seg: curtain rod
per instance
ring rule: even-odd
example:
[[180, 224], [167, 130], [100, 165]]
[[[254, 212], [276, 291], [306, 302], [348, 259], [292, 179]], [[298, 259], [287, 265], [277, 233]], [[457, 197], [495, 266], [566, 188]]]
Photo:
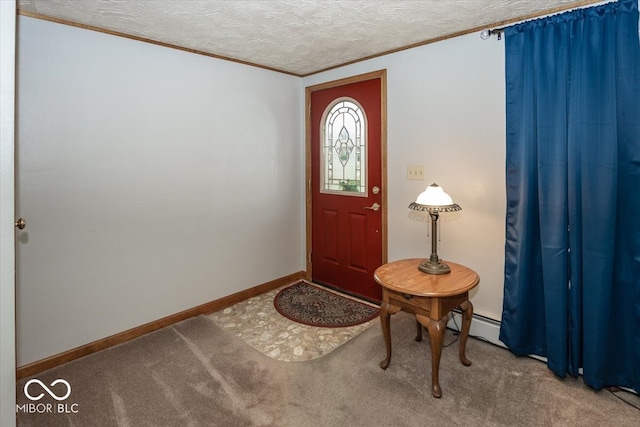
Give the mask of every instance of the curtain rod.
[[486, 29], [482, 31], [481, 30], [480, 36], [483, 40], [487, 40], [488, 39], [493, 35], [497, 35], [497, 40], [501, 40], [502, 36], [503, 31], [504, 32], [505, 28], [498, 28], [494, 29]]
[[[536, 14], [525, 17], [519, 22], [526, 22], [532, 19], [547, 16], [553, 16], [557, 14], [569, 12], [573, 10], [602, 6], [606, 4], [614, 3], [619, 0], [583, 0], [571, 5], [558, 7], [541, 14]], [[487, 40], [493, 35], [497, 35], [497, 40], [501, 40], [502, 34], [507, 27], [500, 27], [502, 28], [488, 29], [481, 31], [480, 36], [483, 40]], [[640, 39], [640, 24], [639, 26], [639, 41]], [[516, 21], [513, 25], [519, 24]], [[639, 24], [640, 22], [640, 16], [639, 18]]]

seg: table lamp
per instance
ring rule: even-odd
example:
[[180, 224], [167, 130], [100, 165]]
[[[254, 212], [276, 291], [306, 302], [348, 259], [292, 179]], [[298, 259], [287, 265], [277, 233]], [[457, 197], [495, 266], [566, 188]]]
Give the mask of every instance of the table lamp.
[[425, 191], [418, 195], [417, 199], [409, 205], [410, 210], [425, 211], [429, 213], [432, 225], [432, 240], [431, 244], [432, 252], [429, 259], [419, 264], [418, 269], [425, 273], [435, 275], [450, 273], [450, 267], [446, 264], [442, 262], [437, 253], [437, 242], [438, 238], [437, 223], [440, 212], [447, 212], [460, 211], [461, 207], [453, 202], [452, 198], [437, 184], [433, 182]]

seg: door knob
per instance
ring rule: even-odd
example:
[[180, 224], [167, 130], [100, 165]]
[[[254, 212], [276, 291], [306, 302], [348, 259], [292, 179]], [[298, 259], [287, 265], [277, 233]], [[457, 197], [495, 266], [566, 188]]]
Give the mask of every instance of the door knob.
[[362, 208], [365, 209], [369, 209], [374, 211], [378, 211], [380, 209], [380, 205], [378, 203], [374, 203], [373, 205], [366, 207]]
[[22, 218], [18, 218], [15, 222], [15, 226], [19, 229], [21, 230], [25, 228], [26, 226], [26, 221]]

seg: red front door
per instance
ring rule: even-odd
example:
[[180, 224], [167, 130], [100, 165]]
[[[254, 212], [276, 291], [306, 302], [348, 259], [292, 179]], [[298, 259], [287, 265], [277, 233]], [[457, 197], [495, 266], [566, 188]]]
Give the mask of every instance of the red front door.
[[335, 287], [345, 291], [379, 301], [381, 297], [381, 287], [373, 280], [373, 271], [383, 263], [383, 245], [386, 226], [383, 230], [384, 190], [382, 159], [382, 128], [384, 71], [363, 76], [363, 81], [355, 78], [317, 89], [307, 88], [310, 99], [311, 211], [311, 268], [313, 281]]

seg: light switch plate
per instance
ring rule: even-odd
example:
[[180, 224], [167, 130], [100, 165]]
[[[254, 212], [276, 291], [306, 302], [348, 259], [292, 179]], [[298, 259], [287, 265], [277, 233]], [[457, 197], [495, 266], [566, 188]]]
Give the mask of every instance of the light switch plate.
[[407, 179], [410, 180], [424, 180], [424, 166], [422, 165], [409, 165], [411, 166], [407, 166]]

